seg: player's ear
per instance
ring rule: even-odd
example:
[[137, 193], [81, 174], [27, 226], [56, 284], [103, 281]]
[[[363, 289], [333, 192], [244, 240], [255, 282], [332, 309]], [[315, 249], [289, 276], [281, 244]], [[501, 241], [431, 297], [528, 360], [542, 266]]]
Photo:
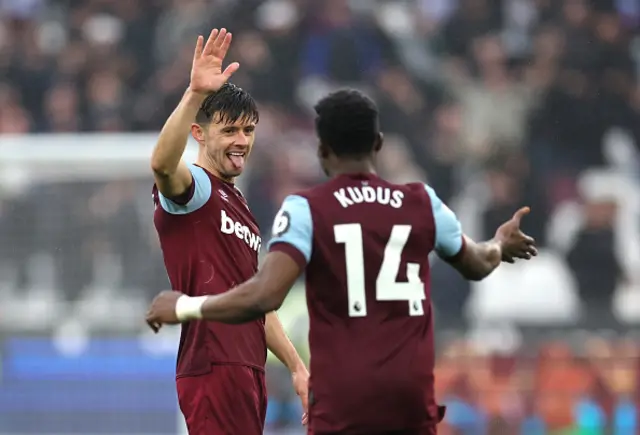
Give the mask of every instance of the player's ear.
[[330, 148], [325, 145], [321, 142], [320, 141], [318, 148], [318, 157], [323, 160], [328, 158], [330, 154]]
[[383, 143], [383, 133], [381, 132], [379, 132], [376, 137], [375, 139], [374, 146], [374, 152], [378, 152], [381, 150]]
[[205, 132], [202, 126], [196, 123], [193, 123], [191, 127], [191, 133], [193, 137], [199, 144], [204, 145], [205, 141]]

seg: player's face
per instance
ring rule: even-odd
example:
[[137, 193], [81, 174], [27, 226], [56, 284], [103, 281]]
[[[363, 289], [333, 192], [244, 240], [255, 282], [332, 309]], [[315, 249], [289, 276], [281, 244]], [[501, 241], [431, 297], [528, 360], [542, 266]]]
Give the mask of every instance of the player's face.
[[244, 169], [247, 159], [251, 151], [255, 138], [255, 130], [256, 126], [255, 122], [240, 118], [234, 123], [221, 123], [213, 122], [208, 126], [204, 143], [208, 159], [216, 171], [220, 174], [221, 178], [231, 180], [241, 174]]

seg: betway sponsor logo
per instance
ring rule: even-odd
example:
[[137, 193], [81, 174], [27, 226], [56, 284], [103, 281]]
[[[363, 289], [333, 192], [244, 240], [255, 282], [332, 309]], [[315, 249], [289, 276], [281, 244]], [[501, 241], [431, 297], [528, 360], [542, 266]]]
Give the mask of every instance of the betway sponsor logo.
[[245, 242], [250, 248], [256, 251], [259, 251], [261, 246], [261, 237], [252, 232], [247, 226], [235, 221], [229, 217], [225, 211], [221, 209], [221, 232], [230, 235], [234, 235]]

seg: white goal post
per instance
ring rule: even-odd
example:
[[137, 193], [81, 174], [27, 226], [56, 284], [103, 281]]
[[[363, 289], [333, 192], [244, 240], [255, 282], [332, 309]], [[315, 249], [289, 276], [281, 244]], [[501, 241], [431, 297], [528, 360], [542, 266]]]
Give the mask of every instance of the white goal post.
[[[91, 134], [45, 134], [23, 135], [0, 135], [0, 186], [12, 186], [16, 184], [42, 181], [107, 180], [128, 177], [150, 176], [149, 161], [158, 133], [93, 133]], [[188, 144], [184, 157], [186, 161], [193, 162], [197, 155], [197, 145], [192, 138]]]

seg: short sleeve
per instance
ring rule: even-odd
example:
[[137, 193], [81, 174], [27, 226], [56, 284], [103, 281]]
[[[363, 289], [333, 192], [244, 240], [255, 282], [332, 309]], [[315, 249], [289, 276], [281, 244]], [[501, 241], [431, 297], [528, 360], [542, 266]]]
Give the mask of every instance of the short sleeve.
[[463, 246], [463, 237], [461, 225], [455, 213], [441, 200], [430, 186], [424, 185], [431, 201], [432, 211], [434, 217], [436, 237], [435, 246], [435, 250], [439, 256], [446, 259], [454, 257], [459, 254]]
[[302, 268], [309, 262], [312, 253], [313, 225], [310, 208], [307, 199], [297, 195], [291, 195], [285, 198], [281, 207], [274, 220], [272, 231], [272, 237], [268, 244], [269, 251], [283, 251], [291, 255]]
[[158, 194], [160, 204], [164, 210], [168, 213], [176, 215], [182, 215], [191, 213], [203, 207], [210, 198], [212, 189], [211, 181], [205, 171], [201, 168], [192, 164], [187, 164], [193, 178], [193, 193], [190, 199], [185, 204], [179, 204], [164, 196], [160, 193]]

